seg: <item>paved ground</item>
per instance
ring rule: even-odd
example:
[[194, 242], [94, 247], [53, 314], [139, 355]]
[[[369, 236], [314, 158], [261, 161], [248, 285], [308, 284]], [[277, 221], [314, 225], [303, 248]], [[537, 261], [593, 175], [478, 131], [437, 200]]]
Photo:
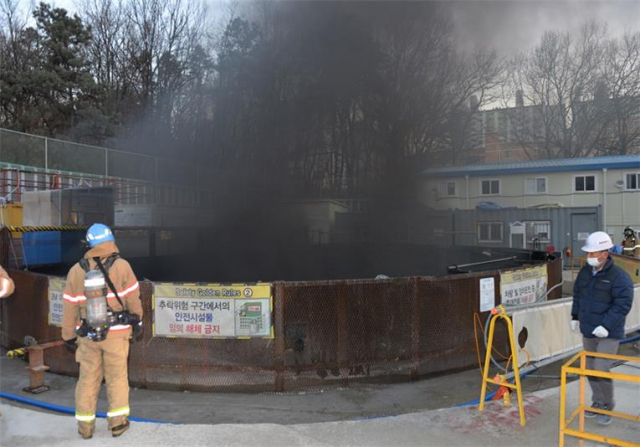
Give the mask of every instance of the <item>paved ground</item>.
[[[110, 438], [104, 419], [99, 420], [97, 433], [91, 441], [81, 440], [75, 432], [74, 417], [36, 409], [4, 399], [0, 400], [0, 445], [5, 446], [103, 445], [134, 446], [144, 445], [169, 446], [225, 445], [236, 446], [271, 446], [275, 445], [308, 446], [547, 446], [557, 445], [559, 393], [554, 380], [528, 378], [525, 382], [528, 391], [525, 401], [527, 425], [521, 428], [516, 405], [506, 409], [499, 401], [490, 402], [481, 414], [475, 406], [451, 407], [477, 397], [480, 384], [477, 370], [413, 383], [311, 393], [250, 395], [165, 392], [132, 389], [131, 399], [134, 416], [183, 424], [132, 423], [132, 428], [119, 439]], [[3, 392], [32, 397], [20, 391], [28, 382], [23, 362], [1, 358], [0, 363], [0, 388]], [[46, 380], [53, 390], [35, 397], [41, 401], [72, 407], [75, 379], [48, 374]], [[604, 429], [589, 419], [587, 429], [640, 443], [640, 422], [615, 421]], [[617, 383], [617, 410], [640, 416], [640, 384]], [[569, 385], [569, 406], [577, 403], [577, 381]], [[618, 372], [640, 375], [640, 370], [624, 365], [617, 367]], [[107, 410], [103, 390], [99, 405], [99, 411]], [[638, 351], [629, 346], [624, 354], [638, 355]], [[549, 366], [545, 374], [557, 373], [557, 366]], [[553, 387], [540, 391], [532, 391], [547, 386]], [[569, 439], [567, 445], [578, 445]]]
[[[549, 446], [557, 444], [557, 430], [558, 396], [557, 389], [550, 389], [526, 395], [525, 411], [528, 419], [525, 427], [520, 426], [516, 407], [506, 408], [496, 401], [490, 403], [482, 414], [474, 406], [425, 411], [373, 419], [290, 425], [257, 423], [247, 419], [246, 424], [188, 425], [174, 425], [147, 423], [132, 423], [132, 428], [119, 439], [110, 438], [104, 419], [99, 421], [97, 433], [91, 441], [81, 440], [75, 433], [75, 422], [72, 416], [59, 416], [6, 405], [0, 405], [0, 439], [5, 446], [82, 446], [99, 445], [138, 446], [143, 445], [166, 446], [196, 446], [200, 445], [259, 446], [285, 445], [290, 446]], [[587, 429], [618, 438], [640, 442], [640, 422], [615, 421], [612, 425], [603, 428], [589, 419]], [[640, 415], [640, 387], [620, 386], [618, 410]], [[570, 400], [574, 404], [577, 386], [576, 381], [569, 386]], [[173, 411], [168, 405], [164, 411]], [[569, 440], [568, 445], [577, 445]]]
[[[175, 423], [202, 424], [243, 423], [247, 421], [261, 423], [295, 424], [373, 418], [450, 407], [475, 400], [479, 397], [481, 372], [477, 369], [410, 383], [361, 386], [345, 389], [331, 389], [319, 392], [248, 394], [157, 391], [131, 388], [131, 403], [133, 415], [143, 418]], [[35, 397], [21, 390], [29, 384], [25, 361], [6, 359], [4, 351], [0, 350], [0, 391], [29, 397]], [[69, 407], [74, 407], [74, 396], [75, 378], [46, 373], [46, 382], [51, 388], [48, 392], [35, 396], [39, 401]], [[559, 375], [560, 365], [554, 364], [540, 370], [545, 379], [530, 375], [523, 383], [526, 392], [531, 392], [559, 385], [559, 380], [547, 377]], [[106, 411], [107, 407], [105, 387], [100, 392], [99, 411]], [[629, 346], [630, 355], [640, 354], [640, 352]], [[166, 408], [173, 409], [169, 413]]]

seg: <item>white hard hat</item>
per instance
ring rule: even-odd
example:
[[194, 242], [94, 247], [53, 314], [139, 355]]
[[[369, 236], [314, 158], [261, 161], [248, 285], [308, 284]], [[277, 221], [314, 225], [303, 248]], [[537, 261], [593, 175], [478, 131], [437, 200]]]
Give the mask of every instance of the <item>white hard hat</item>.
[[589, 253], [590, 252], [595, 252], [607, 250], [614, 246], [610, 236], [606, 233], [602, 231], [598, 231], [593, 233], [592, 233], [587, 237], [585, 246], [582, 247], [582, 251]]

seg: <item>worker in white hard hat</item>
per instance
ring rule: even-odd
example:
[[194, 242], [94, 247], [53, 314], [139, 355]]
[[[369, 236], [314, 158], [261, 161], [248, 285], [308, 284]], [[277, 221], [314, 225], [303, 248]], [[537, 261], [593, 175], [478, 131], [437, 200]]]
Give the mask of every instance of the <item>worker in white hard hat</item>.
[[[624, 337], [625, 319], [633, 304], [633, 283], [628, 273], [614, 264], [609, 252], [613, 245], [611, 238], [606, 232], [598, 231], [589, 235], [581, 251], [587, 252], [587, 264], [580, 270], [574, 285], [571, 328], [575, 331], [580, 330], [583, 336], [584, 351], [612, 354], [617, 354], [620, 339]], [[611, 380], [589, 376], [588, 378], [592, 391], [592, 408], [611, 411], [614, 407], [613, 385]], [[613, 362], [607, 359], [587, 357], [587, 369], [608, 372]], [[589, 411], [585, 411], [585, 418], [597, 418], [599, 425], [609, 425], [613, 419], [610, 415]]]

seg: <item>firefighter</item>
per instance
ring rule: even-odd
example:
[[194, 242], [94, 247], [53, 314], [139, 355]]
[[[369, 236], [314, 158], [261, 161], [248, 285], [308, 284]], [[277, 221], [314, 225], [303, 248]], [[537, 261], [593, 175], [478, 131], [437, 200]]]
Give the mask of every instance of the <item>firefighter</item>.
[[75, 394], [78, 433], [85, 439], [90, 439], [94, 434], [96, 409], [100, 386], [104, 376], [106, 384], [109, 409], [107, 413], [108, 427], [114, 437], [119, 436], [129, 428], [129, 391], [127, 362], [131, 334], [141, 328], [142, 308], [139, 296], [139, 284], [129, 263], [120, 257], [113, 234], [107, 226], [99, 223], [91, 226], [85, 234], [89, 249], [82, 259], [71, 268], [68, 274], [63, 299], [62, 337], [68, 350], [75, 351], [76, 360], [81, 366]]
[[13, 292], [15, 288], [13, 280], [9, 276], [7, 272], [0, 266], [0, 299], [9, 297]]
[[622, 250], [622, 254], [636, 258], [640, 258], [640, 243], [633, 228], [628, 226], [624, 229], [623, 233]]

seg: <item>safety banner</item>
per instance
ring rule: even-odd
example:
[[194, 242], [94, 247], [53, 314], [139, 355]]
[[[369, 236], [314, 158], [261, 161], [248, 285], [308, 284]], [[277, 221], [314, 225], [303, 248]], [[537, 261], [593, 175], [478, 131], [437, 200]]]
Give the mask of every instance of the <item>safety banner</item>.
[[66, 279], [58, 277], [49, 277], [48, 294], [49, 311], [48, 318], [49, 325], [61, 327], [62, 326], [63, 304], [63, 294], [66, 284]]
[[547, 291], [547, 269], [545, 265], [535, 267], [501, 272], [500, 277], [500, 288], [503, 305], [517, 305], [531, 303], [538, 301]]
[[188, 284], [154, 283], [153, 310], [153, 336], [162, 337], [191, 338], [274, 338], [272, 318], [273, 305], [271, 284], [233, 284], [229, 285], [215, 284]]

